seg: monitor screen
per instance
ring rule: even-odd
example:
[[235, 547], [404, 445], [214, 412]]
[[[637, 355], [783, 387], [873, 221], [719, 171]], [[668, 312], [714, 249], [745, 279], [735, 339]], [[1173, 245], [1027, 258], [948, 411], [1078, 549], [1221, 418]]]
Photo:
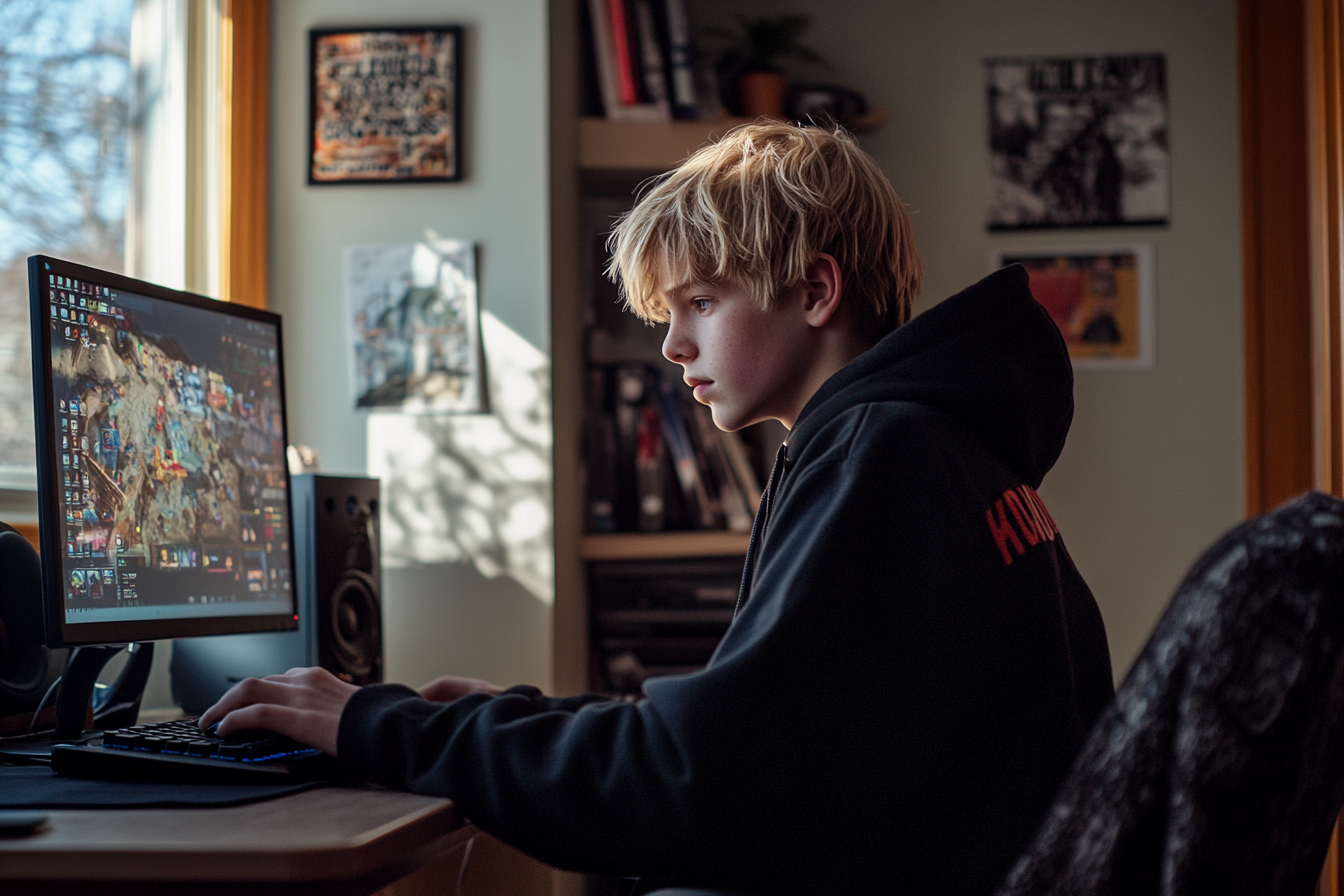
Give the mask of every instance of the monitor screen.
[[45, 256], [29, 258], [44, 618], [49, 646], [133, 641], [296, 628], [280, 319], [278, 315], [165, 288]]

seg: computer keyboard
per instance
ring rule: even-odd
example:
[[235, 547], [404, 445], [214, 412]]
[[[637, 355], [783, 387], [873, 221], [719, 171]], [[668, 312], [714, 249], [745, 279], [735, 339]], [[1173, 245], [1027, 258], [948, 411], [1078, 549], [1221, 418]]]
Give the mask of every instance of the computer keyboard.
[[334, 770], [333, 758], [293, 740], [263, 731], [236, 732], [226, 737], [208, 736], [200, 730], [194, 718], [109, 730], [78, 744], [58, 744], [51, 749], [52, 768], [63, 775], [86, 778], [191, 782], [225, 782], [280, 783], [331, 777]]

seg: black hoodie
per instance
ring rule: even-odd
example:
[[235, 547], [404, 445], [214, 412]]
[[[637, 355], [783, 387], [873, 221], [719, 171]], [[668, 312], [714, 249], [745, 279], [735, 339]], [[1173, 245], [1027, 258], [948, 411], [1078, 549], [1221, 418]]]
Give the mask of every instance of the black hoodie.
[[528, 686], [436, 705], [397, 685], [372, 685], [353, 696], [341, 719], [338, 750], [349, 772], [393, 787], [449, 796], [477, 825], [546, 862], [570, 869], [661, 878], [680, 884], [791, 893], [989, 893], [1033, 835], [1093, 719], [1112, 696], [1111, 672], [1101, 615], [1034, 490], [1061, 451], [1072, 414], [1072, 374], [1065, 346], [1054, 324], [1031, 296], [1023, 268], [998, 272], [905, 325], [828, 380], [804, 409], [779, 457], [753, 531], [738, 614], [706, 670], [647, 681], [637, 705], [594, 697], [548, 698]]

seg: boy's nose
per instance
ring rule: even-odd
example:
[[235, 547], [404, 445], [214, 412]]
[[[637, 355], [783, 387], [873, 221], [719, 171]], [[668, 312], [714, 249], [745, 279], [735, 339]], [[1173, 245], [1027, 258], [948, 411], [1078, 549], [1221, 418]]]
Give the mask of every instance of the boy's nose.
[[683, 363], [694, 357], [693, 345], [681, 335], [675, 326], [670, 326], [663, 342], [662, 351], [665, 358], [675, 363]]

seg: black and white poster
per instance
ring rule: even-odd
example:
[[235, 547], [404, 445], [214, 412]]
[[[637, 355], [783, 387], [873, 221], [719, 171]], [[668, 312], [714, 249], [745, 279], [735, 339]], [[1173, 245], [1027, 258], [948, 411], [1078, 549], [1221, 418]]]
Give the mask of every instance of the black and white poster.
[[1052, 228], [1166, 224], [1169, 216], [1169, 148], [1164, 56], [1157, 54], [1123, 56], [986, 60], [992, 193], [988, 227], [992, 231]]

